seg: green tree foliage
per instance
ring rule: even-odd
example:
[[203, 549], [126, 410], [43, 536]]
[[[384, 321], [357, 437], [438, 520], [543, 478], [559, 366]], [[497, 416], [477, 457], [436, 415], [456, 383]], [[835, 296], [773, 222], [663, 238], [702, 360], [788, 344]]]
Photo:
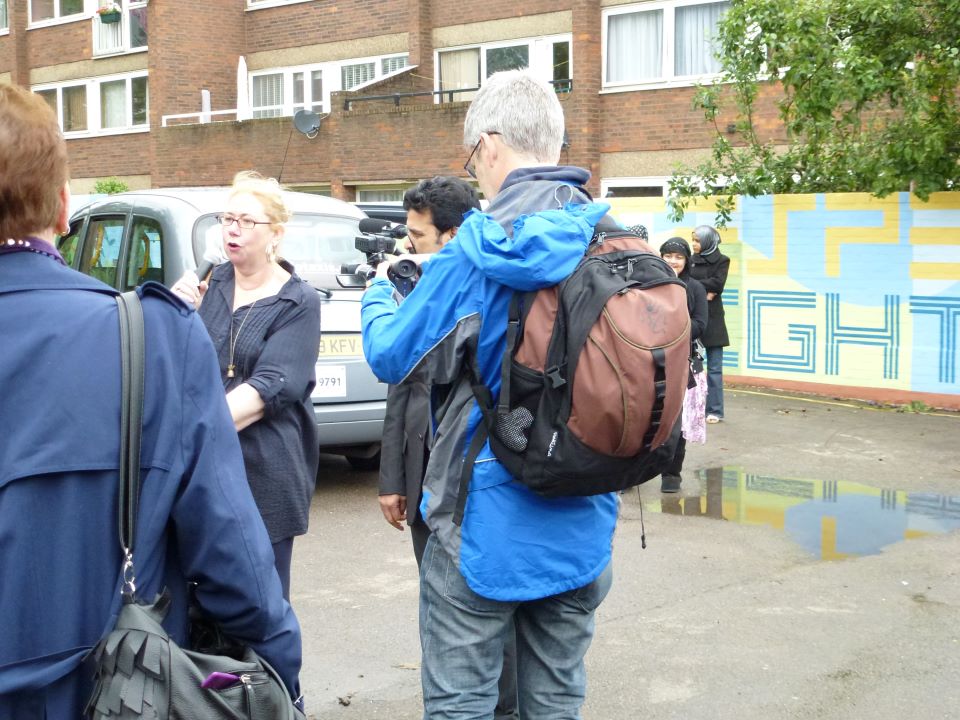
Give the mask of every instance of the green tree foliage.
[[[960, 0], [733, 0], [718, 29], [718, 53], [725, 74], [714, 84], [699, 87], [694, 102], [717, 131], [710, 158], [698, 166], [678, 169], [671, 180], [671, 212], [677, 221], [693, 198], [714, 196], [714, 187], [723, 186], [729, 195], [718, 199], [718, 224], [725, 225], [733, 208], [733, 195], [754, 196], [775, 193], [868, 192], [878, 196], [908, 189], [924, 200], [935, 190], [960, 189]], [[759, 121], [764, 95], [773, 96], [782, 126], [772, 132]], [[735, 133], [729, 134], [725, 117], [733, 108]]]
[[99, 194], [104, 194], [111, 195], [127, 191], [129, 188], [125, 182], [116, 177], [110, 177], [97, 180], [93, 187], [93, 192]]

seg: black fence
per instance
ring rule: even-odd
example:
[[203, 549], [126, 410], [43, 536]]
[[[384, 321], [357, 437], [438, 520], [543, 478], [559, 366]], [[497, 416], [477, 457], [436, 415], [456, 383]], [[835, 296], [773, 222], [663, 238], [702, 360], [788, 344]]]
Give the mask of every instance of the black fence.
[[[433, 96], [439, 96], [442, 102], [455, 102], [459, 94], [478, 92], [480, 87], [467, 88], [433, 91], [424, 91], [353, 97], [344, 99], [344, 111], [350, 111], [354, 103], [373, 101], [393, 100], [395, 107], [399, 107], [403, 98]], [[557, 93], [567, 93], [572, 92], [573, 79], [562, 79], [550, 81]]]

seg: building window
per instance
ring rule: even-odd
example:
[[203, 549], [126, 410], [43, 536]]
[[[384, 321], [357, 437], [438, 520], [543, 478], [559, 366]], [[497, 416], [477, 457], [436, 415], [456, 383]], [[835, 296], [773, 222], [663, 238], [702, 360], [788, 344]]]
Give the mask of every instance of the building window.
[[369, 82], [375, 78], [375, 73], [376, 63], [371, 62], [367, 63], [361, 63], [342, 66], [342, 90], [350, 90], [359, 85]]
[[330, 92], [359, 89], [366, 84], [383, 79], [386, 75], [404, 69], [408, 64], [408, 56], [404, 54], [326, 63], [306, 66], [270, 69], [251, 74], [251, 105], [253, 118], [261, 118], [293, 115], [299, 110], [308, 109], [318, 112], [329, 112]]
[[694, 0], [671, 0], [612, 8], [604, 11], [604, 88], [645, 84], [660, 84], [678, 81], [685, 84], [691, 83], [704, 76], [718, 73], [721, 68], [716, 56], [715, 36], [718, 23], [730, 6], [730, 1], [712, 2], [698, 2]]
[[129, 45], [131, 49], [145, 48], [147, 45], [147, 18], [148, 16], [146, 0], [132, 0], [125, 8], [127, 13]]
[[619, 177], [617, 178], [609, 178], [601, 180], [601, 196], [605, 198], [643, 198], [647, 197], [662, 198], [667, 197], [669, 186], [669, 177]]
[[9, 26], [7, 8], [7, 0], [0, 0], [0, 31], [8, 30]]
[[88, 127], [87, 106], [87, 88], [83, 85], [67, 87], [61, 88], [61, 111], [62, 127], [64, 132], [71, 132], [86, 131]]
[[529, 68], [539, 77], [553, 84], [558, 91], [569, 91], [572, 74], [570, 46], [571, 36], [563, 35], [484, 44], [475, 46], [438, 50], [436, 54], [436, 90], [441, 91], [440, 102], [461, 101], [470, 100], [485, 79], [499, 71]]
[[123, 5], [120, 22], [112, 23], [101, 22], [99, 14], [94, 16], [93, 31], [93, 54], [97, 56], [117, 54], [145, 49], [147, 45], [147, 5], [145, 0], [133, 0]]
[[358, 189], [356, 194], [357, 202], [376, 203], [402, 203], [406, 188], [397, 188], [385, 187], [387, 188]]
[[407, 66], [409, 56], [403, 55], [381, 59], [381, 69], [383, 76], [401, 70]]
[[283, 115], [284, 85], [284, 77], [282, 73], [273, 73], [265, 75], [253, 76], [252, 81], [252, 96], [253, 118], [259, 118], [277, 117]]
[[114, 76], [58, 85], [33, 88], [35, 92], [45, 99], [57, 115], [64, 133], [69, 137], [71, 133], [108, 134], [124, 131], [148, 129], [148, 83], [146, 74], [124, 76]]
[[57, 19], [74, 15], [82, 15], [84, 10], [84, 0], [30, 0], [30, 22], [33, 23], [49, 20]]
[[101, 110], [101, 129], [123, 129], [147, 124], [147, 77], [138, 77], [110, 81], [101, 83], [99, 87]]

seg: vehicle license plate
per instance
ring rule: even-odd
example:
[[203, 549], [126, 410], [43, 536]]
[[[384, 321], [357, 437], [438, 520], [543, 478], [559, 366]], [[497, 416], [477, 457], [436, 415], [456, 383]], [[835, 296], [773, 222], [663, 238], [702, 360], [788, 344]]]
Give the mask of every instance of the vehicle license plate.
[[320, 343], [318, 357], [320, 358], [341, 357], [353, 357], [362, 356], [363, 352], [361, 335], [358, 333], [354, 334], [322, 334]]
[[347, 397], [346, 376], [346, 366], [342, 365], [334, 365], [318, 364], [316, 367], [316, 384], [311, 397]]

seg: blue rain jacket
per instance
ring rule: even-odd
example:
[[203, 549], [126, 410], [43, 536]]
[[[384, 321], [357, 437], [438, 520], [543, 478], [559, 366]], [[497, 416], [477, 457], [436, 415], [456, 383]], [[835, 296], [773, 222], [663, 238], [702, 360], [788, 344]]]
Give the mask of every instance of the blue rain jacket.
[[[571, 179], [555, 168], [562, 181], [521, 172], [509, 179], [488, 210], [493, 216], [476, 211], [468, 213], [455, 238], [426, 264], [422, 279], [399, 307], [388, 281], [376, 280], [363, 296], [362, 316], [364, 353], [375, 374], [385, 382], [398, 383], [412, 376], [435, 384], [456, 383], [443, 416], [435, 418], [437, 429], [425, 480], [421, 513], [445, 551], [458, 561], [460, 571], [473, 591], [500, 602], [538, 599], [582, 586], [596, 579], [609, 562], [619, 503], [614, 494], [554, 499], [542, 498], [514, 480], [485, 444], [475, 463], [462, 527], [452, 524], [463, 457], [482, 418], [467, 381], [460, 375], [466, 348], [475, 344], [480, 380], [498, 397], [509, 302], [514, 290], [527, 291], [550, 286], [567, 277], [582, 257], [598, 221], [610, 206], [592, 203], [558, 208], [558, 198], [571, 198], [570, 190], [556, 191]], [[497, 221], [498, 207], [515, 208], [518, 199], [531, 200], [537, 213], [515, 217], [515, 222]]]
[[[0, 365], [0, 629], [0, 718], [78, 718], [91, 690], [91, 678], [82, 658], [114, 624], [120, 605], [119, 581], [121, 553], [117, 526], [117, 474], [119, 453], [120, 363], [118, 317], [112, 288], [37, 254], [25, 253], [0, 256], [0, 333], [3, 361]], [[238, 439], [226, 405], [212, 344], [200, 318], [161, 286], [149, 283], [140, 289], [146, 329], [146, 377], [140, 501], [135, 559], [139, 595], [147, 600], [168, 585], [174, 603], [165, 624], [175, 641], [186, 641], [186, 578], [199, 583], [198, 601], [227, 633], [252, 646], [275, 667], [296, 697], [301, 659], [300, 626], [282, 593], [269, 540], [247, 484]]]

